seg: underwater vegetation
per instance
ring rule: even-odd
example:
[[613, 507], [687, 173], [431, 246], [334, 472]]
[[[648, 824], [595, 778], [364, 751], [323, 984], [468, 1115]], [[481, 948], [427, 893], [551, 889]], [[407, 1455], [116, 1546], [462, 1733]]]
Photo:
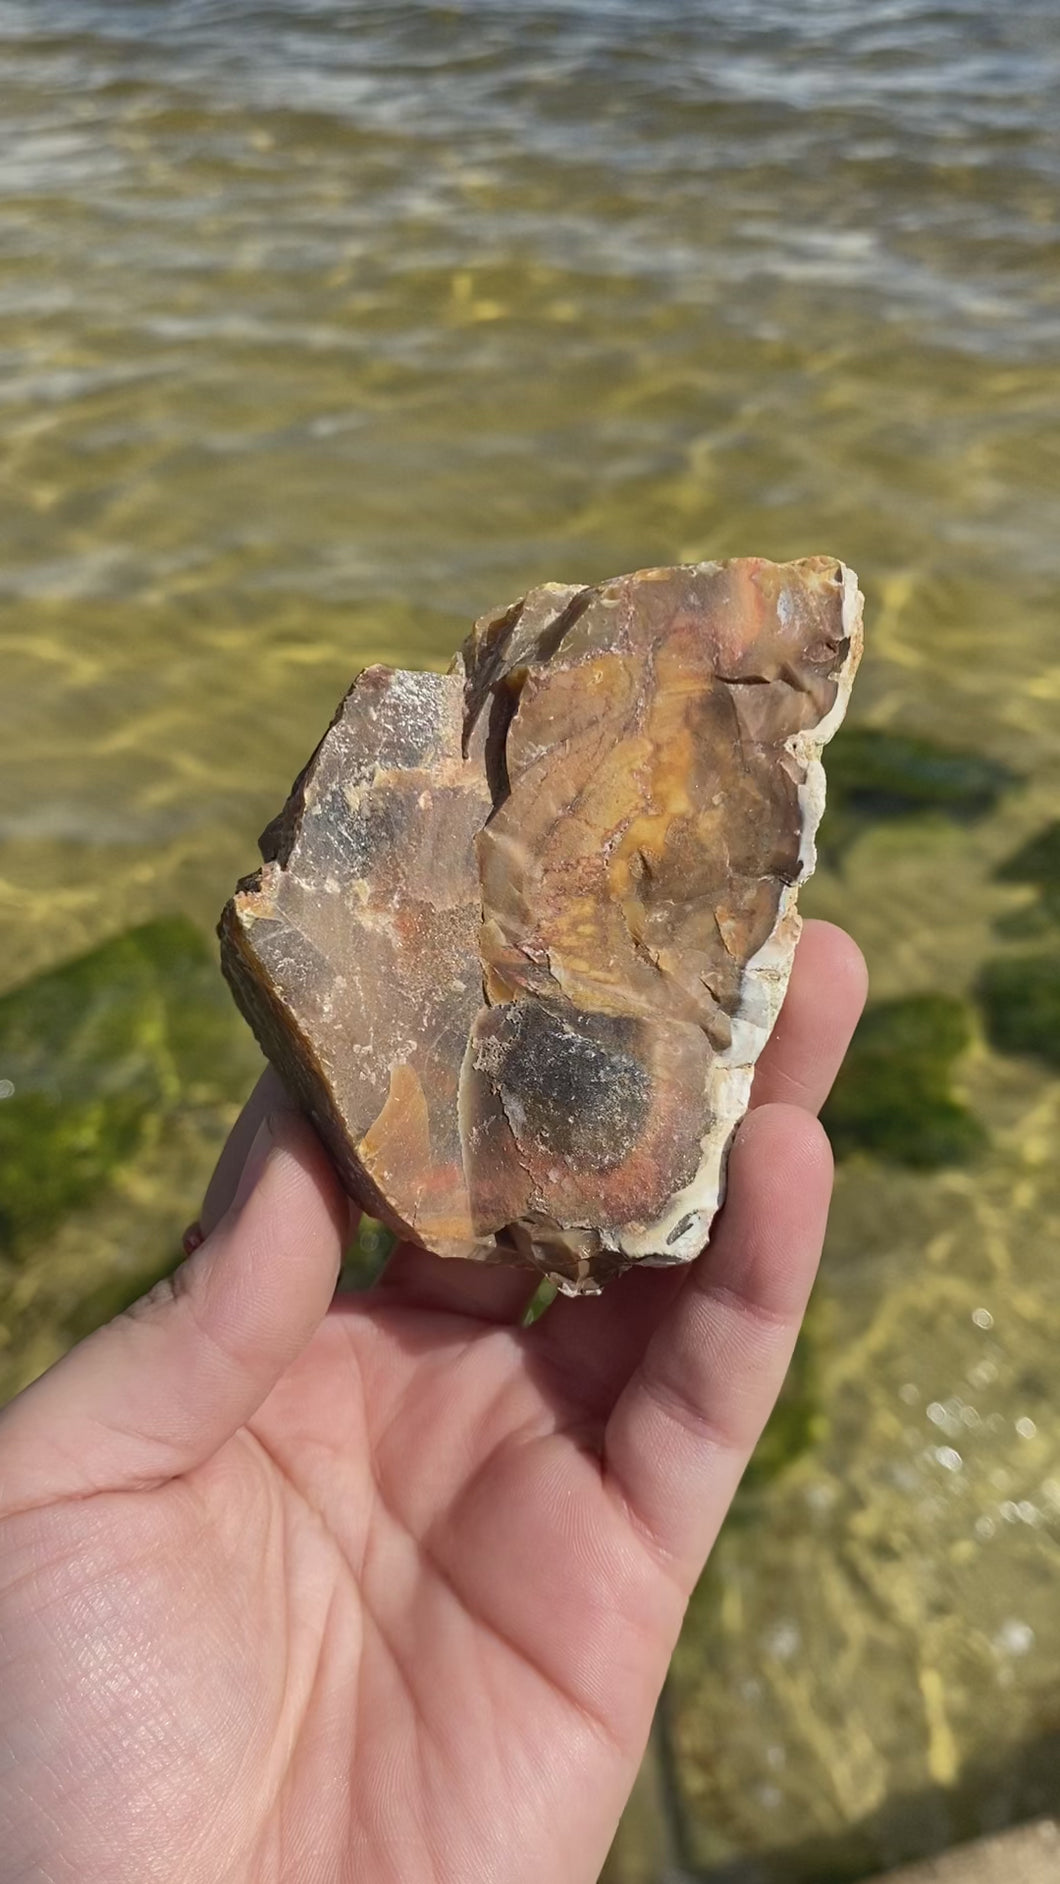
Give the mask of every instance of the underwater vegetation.
[[371, 1285], [382, 1269], [396, 1241], [393, 1231], [376, 1219], [363, 1214], [359, 1221], [357, 1232], [345, 1254], [338, 1286], [344, 1291], [355, 1292]]
[[1060, 946], [1051, 950], [994, 957], [984, 964], [975, 987], [990, 1042], [998, 1052], [1031, 1056], [1060, 1071]]
[[923, 737], [855, 725], [842, 728], [829, 747], [827, 758], [828, 804], [818, 843], [823, 859], [837, 864], [862, 831], [877, 823], [936, 813], [964, 823], [979, 821], [995, 808], [1003, 793], [1019, 782], [1018, 775], [1006, 765], [973, 751], [953, 748]]
[[742, 1480], [733, 1515], [738, 1522], [757, 1492], [769, 1484], [818, 1440], [825, 1429], [817, 1377], [817, 1338], [815, 1309], [811, 1304], [780, 1394]]
[[1040, 934], [1052, 925], [1060, 925], [1060, 819], [1051, 823], [1035, 834], [999, 866], [995, 873], [996, 881], [1033, 886], [1037, 894], [1030, 904], [1002, 919], [998, 925], [1000, 933], [1016, 935]]
[[1051, 1069], [1060, 1069], [1060, 819], [1043, 826], [999, 866], [994, 875], [998, 881], [1031, 886], [1036, 894], [1029, 903], [1001, 918], [995, 926], [1000, 936], [1046, 941], [1039, 950], [999, 954], [983, 963], [975, 987], [989, 1043], [999, 1052], [1035, 1058]]
[[863, 1016], [822, 1117], [838, 1159], [860, 1150], [891, 1162], [925, 1170], [968, 1161], [987, 1141], [981, 1122], [952, 1092], [953, 1067], [972, 1042], [971, 1013], [961, 1000], [939, 993], [923, 993], [871, 1005]]
[[[172, 1200], [160, 1211], [149, 1168], [155, 1158], [172, 1185], [188, 1184], [185, 1215], [193, 1215], [222, 1133], [260, 1070], [260, 1058], [221, 984], [213, 948], [195, 925], [172, 916], [130, 930], [6, 993], [0, 1000], [0, 1186], [0, 1345], [15, 1361], [14, 1386], [33, 1340], [41, 1339], [40, 1363], [123, 1308], [172, 1267], [180, 1254]], [[125, 1187], [125, 1205], [138, 1235], [108, 1235], [93, 1227], [96, 1206]], [[77, 1233], [61, 1251], [54, 1240], [68, 1223]], [[0, 1365], [0, 1397], [13, 1384]]]
[[214, 953], [198, 928], [177, 916], [136, 928], [0, 997], [0, 1075], [8, 1095], [0, 1105], [0, 1254], [13, 1254], [96, 1193], [163, 1128], [166, 1117], [180, 1107], [240, 1098], [255, 1063], [218, 975]]

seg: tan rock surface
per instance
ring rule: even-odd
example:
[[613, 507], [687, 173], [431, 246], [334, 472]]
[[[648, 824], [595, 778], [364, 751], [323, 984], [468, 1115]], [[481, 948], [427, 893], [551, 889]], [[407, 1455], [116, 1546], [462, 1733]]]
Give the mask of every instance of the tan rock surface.
[[977, 1841], [911, 1867], [891, 1872], [874, 1884], [1057, 1884], [1060, 1879], [1060, 1826], [1050, 1818]]
[[757, 559], [640, 572], [588, 589], [546, 585], [476, 626], [448, 675], [369, 669], [357, 679], [262, 845], [263, 869], [242, 883], [221, 918], [224, 971], [264, 1047], [316, 1120], [353, 1194], [396, 1229], [441, 1254], [530, 1262], [570, 1291], [595, 1288], [634, 1261], [685, 1262], [701, 1247], [722, 1193], [726, 1146], [748, 1100], [752, 1070], [782, 1000], [798, 930], [796, 888], [811, 871], [824, 787], [819, 751], [841, 720], [860, 653], [860, 601], [854, 576], [826, 557], [777, 566]]

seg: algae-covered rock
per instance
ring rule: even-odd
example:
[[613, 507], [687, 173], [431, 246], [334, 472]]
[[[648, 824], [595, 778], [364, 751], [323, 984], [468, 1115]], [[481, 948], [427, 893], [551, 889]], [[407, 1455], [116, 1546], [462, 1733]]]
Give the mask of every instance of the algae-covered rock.
[[182, 918], [171, 917], [130, 930], [0, 997], [0, 1113], [0, 1398], [67, 1345], [116, 1312], [174, 1264], [181, 1222], [194, 1214], [224, 1131], [262, 1065], [232, 1009], [211, 946], [199, 930]]
[[863, 830], [875, 823], [934, 813], [962, 822], [973, 822], [989, 814], [1006, 790], [1018, 783], [1018, 775], [1002, 763], [970, 750], [949, 747], [922, 737], [859, 726], [846, 727], [835, 737], [830, 754], [828, 776], [828, 816], [821, 831], [821, 854], [838, 861]]
[[961, 1001], [939, 993], [925, 993], [876, 1004], [867, 1010], [855, 1034], [843, 1068], [822, 1115], [838, 1158], [859, 1149], [898, 1164], [924, 1169], [965, 1162], [986, 1143], [981, 1122], [951, 1092], [952, 1067], [971, 1042], [969, 1011]]
[[988, 960], [982, 968], [976, 988], [990, 1042], [1000, 1052], [1031, 1056], [1054, 1068], [1060, 1068], [1060, 949], [1054, 949], [1001, 956]]
[[201, 932], [176, 917], [134, 929], [6, 994], [0, 1001], [0, 1077], [10, 1095], [0, 1103], [0, 1251], [16, 1251], [90, 1197], [159, 1130], [162, 1117], [180, 1105], [239, 1095], [254, 1062], [232, 1020], [213, 954]]
[[1060, 820], [1056, 820], [1034, 834], [997, 868], [995, 875], [999, 881], [1033, 887], [1037, 894], [1032, 902], [1002, 918], [997, 926], [1002, 934], [1027, 937], [1044, 933], [1060, 922]]
[[996, 874], [999, 880], [1034, 885], [1054, 897], [1060, 897], [1060, 820], [1056, 820], [1034, 834], [998, 867]]

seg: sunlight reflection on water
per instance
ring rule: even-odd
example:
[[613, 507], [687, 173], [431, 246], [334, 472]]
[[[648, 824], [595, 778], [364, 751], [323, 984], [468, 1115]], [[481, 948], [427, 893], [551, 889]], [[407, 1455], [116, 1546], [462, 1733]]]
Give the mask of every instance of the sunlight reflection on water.
[[[132, 924], [181, 907], [207, 927], [355, 668], [372, 659], [442, 664], [472, 615], [544, 578], [593, 580], [632, 566], [735, 553], [837, 553], [858, 569], [868, 596], [869, 649], [855, 704], [860, 723], [974, 748], [1022, 778], [978, 824], [938, 817], [869, 827], [816, 882], [808, 906], [848, 923], [868, 951], [877, 996], [968, 991], [1024, 892], [992, 872], [1057, 811], [1060, 671], [1056, 441], [1060, 402], [1059, 151], [1048, 133], [1060, 62], [1048, 0], [1001, 13], [975, 0], [779, 4], [362, 4], [8, 2], [0, 14], [0, 453], [7, 496], [0, 518], [0, 960], [11, 984]], [[698, 1601], [675, 1670], [674, 1723], [697, 1859], [715, 1861], [822, 1840], [855, 1872], [1034, 1808], [1060, 1653], [1051, 1607], [1060, 1515], [1052, 1359], [1060, 1329], [1056, 1276], [1058, 1088], [1039, 1066], [992, 1051], [978, 1022], [958, 1079], [991, 1144], [974, 1171], [909, 1172], [858, 1159], [842, 1168], [824, 1284], [812, 1319], [814, 1442], [782, 1475], [748, 1494]], [[49, 1360], [69, 1328], [58, 1308], [124, 1227], [185, 1217], [225, 1109], [94, 1218], [54, 1231], [5, 1283], [28, 1331], [11, 1379]], [[767, 1875], [815, 1877], [813, 1854]]]

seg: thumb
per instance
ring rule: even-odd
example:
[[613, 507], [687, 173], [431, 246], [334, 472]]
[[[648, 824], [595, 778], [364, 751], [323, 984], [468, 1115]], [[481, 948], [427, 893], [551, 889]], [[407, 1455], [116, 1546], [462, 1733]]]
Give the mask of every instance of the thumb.
[[0, 1513], [100, 1491], [156, 1486], [206, 1461], [254, 1413], [322, 1321], [334, 1291], [348, 1219], [344, 1196], [321, 1145], [307, 1122], [289, 1110], [273, 1110], [258, 1125], [232, 1203], [191, 1257], [144, 1298], [75, 1348], [0, 1413]]

